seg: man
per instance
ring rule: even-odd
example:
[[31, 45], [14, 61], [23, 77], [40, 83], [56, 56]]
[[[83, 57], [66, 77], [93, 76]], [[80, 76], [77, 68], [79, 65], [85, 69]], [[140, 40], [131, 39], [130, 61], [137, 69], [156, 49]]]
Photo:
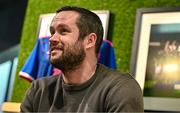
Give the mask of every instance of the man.
[[40, 79], [33, 82], [31, 88], [28, 90], [25, 98], [21, 105], [21, 112], [143, 112], [143, 99], [141, 90], [137, 82], [128, 74], [124, 74], [108, 68], [101, 64], [98, 64], [97, 61], [98, 52], [103, 38], [103, 29], [102, 24], [100, 20], [97, 15], [83, 8], [66, 6], [58, 10], [56, 15], [53, 19], [50, 28], [51, 36], [49, 40], [50, 44], [50, 60], [53, 65], [57, 68], [61, 69], [63, 73], [62, 75], [58, 76], [45, 77]]

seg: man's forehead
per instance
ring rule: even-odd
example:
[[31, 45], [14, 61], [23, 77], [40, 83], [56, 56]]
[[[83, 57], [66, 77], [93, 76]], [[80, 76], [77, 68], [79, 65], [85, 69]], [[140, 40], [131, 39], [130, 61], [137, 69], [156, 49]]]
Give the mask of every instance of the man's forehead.
[[54, 20], [62, 20], [73, 19], [74, 17], [74, 19], [78, 17], [79, 15], [77, 12], [73, 11], [64, 11], [57, 13], [54, 18]]
[[57, 13], [54, 17], [50, 25], [52, 27], [66, 27], [71, 26], [71, 27], [75, 25], [76, 27], [76, 23], [78, 16], [79, 18], [79, 14], [77, 12], [73, 11], [64, 11]]

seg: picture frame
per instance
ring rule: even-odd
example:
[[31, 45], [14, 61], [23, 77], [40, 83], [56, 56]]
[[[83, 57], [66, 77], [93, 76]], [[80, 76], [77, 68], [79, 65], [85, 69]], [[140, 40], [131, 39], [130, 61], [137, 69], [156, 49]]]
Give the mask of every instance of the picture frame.
[[137, 9], [135, 27], [133, 41], [132, 51], [130, 68], [130, 72], [135, 78], [139, 84], [143, 92], [144, 98], [144, 109], [152, 111], [180, 111], [180, 65], [179, 60], [180, 60], [179, 56], [180, 50], [180, 7], [175, 7], [173, 8], [145, 8]]
[[[55, 13], [48, 13], [46, 14], [41, 14], [39, 18], [38, 26], [37, 37], [46, 37], [50, 36], [49, 27], [52, 20], [55, 15]], [[92, 12], [96, 13], [99, 17], [102, 23], [104, 30], [104, 34], [103, 39], [107, 39], [108, 29], [109, 24], [110, 12], [109, 10], [92, 10]]]

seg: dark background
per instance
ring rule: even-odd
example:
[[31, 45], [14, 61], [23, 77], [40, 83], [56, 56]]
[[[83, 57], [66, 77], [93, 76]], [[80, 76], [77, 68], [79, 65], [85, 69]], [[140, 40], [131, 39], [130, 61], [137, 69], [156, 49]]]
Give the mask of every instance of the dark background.
[[27, 0], [0, 0], [0, 54], [4, 51], [20, 43], [21, 33], [24, 19], [25, 15], [26, 8], [27, 4]]

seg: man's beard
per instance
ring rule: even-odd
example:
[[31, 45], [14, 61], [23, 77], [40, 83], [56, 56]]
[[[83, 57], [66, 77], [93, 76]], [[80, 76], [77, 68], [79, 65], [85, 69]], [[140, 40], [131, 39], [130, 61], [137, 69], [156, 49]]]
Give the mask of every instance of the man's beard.
[[70, 45], [66, 48], [64, 48], [62, 53], [60, 57], [59, 58], [52, 61], [51, 58], [51, 54], [50, 56], [50, 60], [52, 65], [57, 68], [61, 70], [64, 74], [72, 71], [76, 69], [83, 61], [85, 57], [85, 52], [82, 44], [81, 41], [77, 40], [79, 41], [76, 41], [76, 43], [72, 45]]

